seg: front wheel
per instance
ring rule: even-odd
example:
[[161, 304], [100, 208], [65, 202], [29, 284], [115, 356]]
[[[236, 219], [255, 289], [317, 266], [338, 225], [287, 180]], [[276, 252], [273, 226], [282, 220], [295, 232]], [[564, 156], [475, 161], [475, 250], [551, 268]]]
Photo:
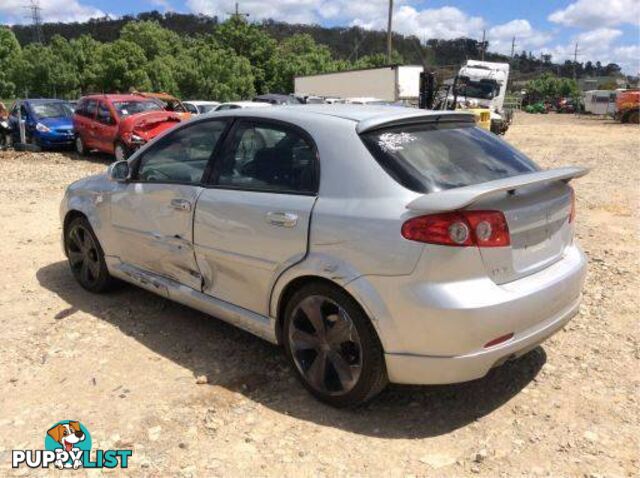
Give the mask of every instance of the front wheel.
[[318, 399], [333, 406], [340, 407], [356, 406], [364, 403], [382, 391], [388, 382], [382, 347], [370, 320], [352, 297], [338, 287], [323, 283], [306, 285], [294, 294], [286, 307], [283, 336], [286, 354], [302, 384]]
[[67, 227], [65, 233], [65, 248], [68, 258], [68, 262], [72, 273], [80, 285], [87, 290], [98, 293], [105, 291], [113, 285], [114, 280], [109, 274], [102, 249], [87, 219], [83, 217], [77, 217]]
[[83, 140], [81, 136], [79, 135], [78, 135], [75, 140], [75, 148], [78, 155], [82, 156], [86, 156], [87, 154], [87, 150]]

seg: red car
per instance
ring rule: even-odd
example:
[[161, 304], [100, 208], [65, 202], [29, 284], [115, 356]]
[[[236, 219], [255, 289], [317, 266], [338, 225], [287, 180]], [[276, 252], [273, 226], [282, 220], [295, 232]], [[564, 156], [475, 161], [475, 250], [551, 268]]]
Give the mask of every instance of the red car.
[[182, 120], [181, 116], [173, 112], [164, 111], [160, 103], [153, 99], [129, 94], [106, 94], [86, 96], [82, 98], [76, 107], [73, 122], [76, 135], [75, 144], [77, 152], [82, 155], [91, 150], [95, 150], [114, 155], [117, 160], [126, 159], [137, 149], [166, 130], [174, 126]]

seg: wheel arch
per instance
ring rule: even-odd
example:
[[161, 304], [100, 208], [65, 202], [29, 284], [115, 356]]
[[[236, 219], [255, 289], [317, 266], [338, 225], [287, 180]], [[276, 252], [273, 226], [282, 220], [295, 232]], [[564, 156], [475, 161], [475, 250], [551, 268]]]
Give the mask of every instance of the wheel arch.
[[362, 311], [371, 324], [375, 332], [380, 343], [383, 344], [379, 329], [374, 318], [371, 314], [369, 308], [365, 306], [360, 298], [344, 285], [325, 276], [310, 274], [304, 274], [294, 278], [284, 285], [275, 302], [275, 333], [278, 344], [283, 345], [282, 333], [284, 322], [285, 310], [289, 301], [297, 291], [306, 286], [313, 283], [323, 283], [340, 290], [349, 296]]
[[[63, 222], [63, 237], [66, 238], [67, 231], [69, 226], [73, 220], [77, 218], [82, 217], [89, 221], [87, 215], [81, 211], [76, 209], [72, 209], [66, 212]], [[65, 255], [67, 255], [66, 240], [63, 240], [63, 248]]]

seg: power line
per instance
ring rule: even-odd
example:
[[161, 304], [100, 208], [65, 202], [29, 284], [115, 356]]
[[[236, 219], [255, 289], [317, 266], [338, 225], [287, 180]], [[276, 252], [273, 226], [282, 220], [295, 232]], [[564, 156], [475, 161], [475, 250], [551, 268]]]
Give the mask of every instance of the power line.
[[227, 12], [227, 14], [232, 16], [232, 18], [238, 19], [242, 19], [247, 18], [251, 15], [248, 13], [240, 12], [239, 8], [239, 4], [237, 1], [235, 4], [235, 11], [233, 12]]
[[577, 63], [577, 59], [579, 55], [579, 50], [578, 43], [576, 40], [574, 52], [573, 69], [573, 79], [576, 80], [577, 78], [576, 69]]
[[387, 63], [391, 65], [392, 47], [392, 34], [393, 12], [393, 0], [389, 0], [388, 24], [387, 35]]
[[33, 27], [33, 41], [36, 43], [44, 43], [44, 37], [42, 27], [42, 14], [41, 16], [42, 9], [39, 4], [39, 0], [30, 0], [30, 3], [23, 8], [29, 10], [29, 14], [25, 17], [31, 19]]

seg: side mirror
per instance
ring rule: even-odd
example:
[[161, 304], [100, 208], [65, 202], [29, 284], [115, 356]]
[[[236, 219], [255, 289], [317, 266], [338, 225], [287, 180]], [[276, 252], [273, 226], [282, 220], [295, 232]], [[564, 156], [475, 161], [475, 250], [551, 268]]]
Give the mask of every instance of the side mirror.
[[130, 169], [128, 161], [124, 160], [120, 161], [117, 161], [108, 166], [107, 174], [110, 180], [118, 182], [126, 182], [129, 178], [130, 173]]

